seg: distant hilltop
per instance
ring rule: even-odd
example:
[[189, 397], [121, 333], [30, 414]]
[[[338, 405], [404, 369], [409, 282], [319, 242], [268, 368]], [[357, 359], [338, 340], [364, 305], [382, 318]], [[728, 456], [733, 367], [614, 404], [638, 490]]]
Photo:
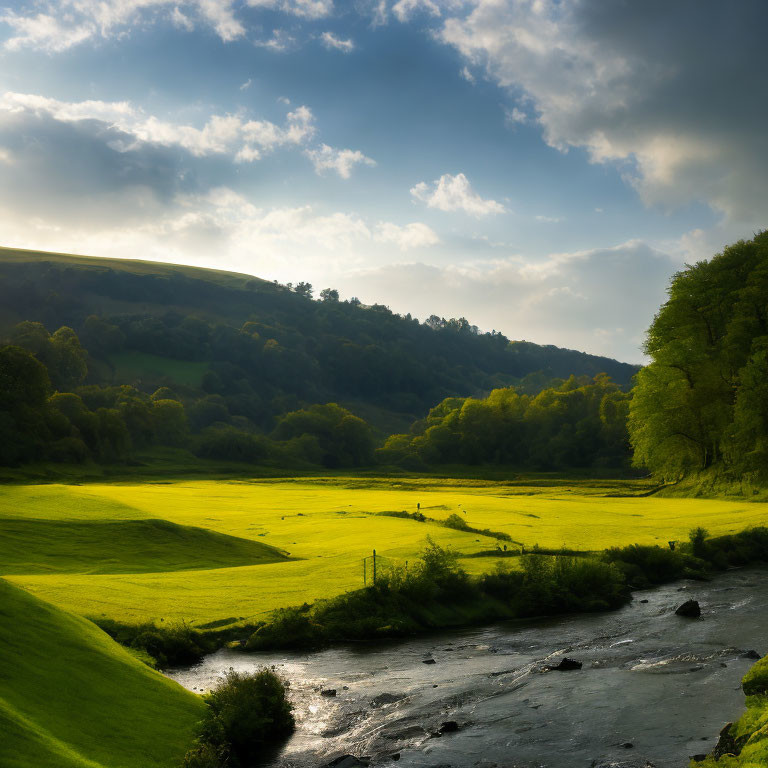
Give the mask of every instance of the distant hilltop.
[[384, 431], [396, 431], [448, 396], [482, 395], [497, 387], [515, 385], [534, 394], [555, 378], [590, 377], [605, 372], [625, 390], [639, 367], [582, 352], [509, 339], [499, 333], [481, 333], [464, 318], [446, 320], [433, 316], [426, 322], [393, 313], [384, 305], [339, 300], [337, 292], [327, 288], [315, 301], [309, 283], [285, 286], [245, 274], [171, 264], [0, 248], [0, 335], [7, 337], [13, 326], [22, 321], [41, 322], [52, 332], [62, 326], [73, 327], [90, 355], [89, 376], [94, 383], [130, 384], [148, 392], [162, 385], [200, 389], [220, 383], [258, 395], [261, 409], [274, 412], [306, 402], [341, 402]]

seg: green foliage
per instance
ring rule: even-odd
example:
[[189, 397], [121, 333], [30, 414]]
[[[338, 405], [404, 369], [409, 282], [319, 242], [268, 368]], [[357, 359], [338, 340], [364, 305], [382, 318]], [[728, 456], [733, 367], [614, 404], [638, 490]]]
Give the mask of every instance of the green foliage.
[[373, 585], [312, 605], [278, 611], [250, 637], [246, 647], [251, 650], [281, 647], [318, 647], [328, 642], [372, 639], [384, 636], [401, 636], [431, 627], [487, 620], [586, 610], [601, 610], [616, 607], [627, 599], [628, 592], [620, 569], [611, 564], [592, 558], [549, 557], [538, 555], [524, 556], [522, 571], [513, 571], [502, 563], [495, 572], [472, 580], [460, 566], [455, 552], [441, 547], [428, 537], [419, 562], [408, 571], [399, 567], [384, 570]]
[[322, 456], [322, 465], [329, 468], [359, 466], [373, 463], [374, 444], [372, 432], [367, 424], [344, 408], [334, 403], [314, 406], [285, 414], [279, 421], [274, 433], [276, 439], [286, 441], [307, 435], [316, 438]]
[[101, 618], [95, 622], [115, 640], [123, 645], [146, 653], [158, 668], [164, 668], [190, 665], [200, 661], [204, 654], [212, 652], [216, 648], [212, 638], [192, 628], [183, 621], [165, 626], [160, 626], [150, 623], [132, 625]]
[[420, 522], [424, 522], [430, 519], [420, 512], [408, 512], [404, 510], [399, 511], [395, 510], [393, 511], [382, 511], [377, 513], [377, 515], [407, 519], [411, 519]]
[[687, 475], [709, 471], [716, 475], [761, 481], [768, 477], [768, 404], [766, 385], [768, 370], [768, 321], [765, 311], [765, 298], [768, 287], [768, 233], [760, 233], [752, 241], [740, 241], [706, 262], [700, 262], [676, 274], [669, 288], [669, 297], [649, 329], [645, 349], [653, 362], [639, 373], [630, 409], [629, 427], [637, 465], [648, 467], [659, 479], [678, 480]]
[[605, 561], [616, 565], [624, 574], [628, 583], [637, 588], [646, 588], [651, 586], [665, 583], [680, 578], [686, 573], [686, 569], [692, 564], [682, 552], [653, 545], [630, 545], [622, 548], [611, 548], [604, 553]]
[[768, 695], [768, 656], [756, 662], [742, 680], [742, 687], [746, 695]]
[[[636, 367], [574, 351], [510, 341], [500, 333], [480, 333], [465, 319], [434, 318], [423, 324], [409, 315], [401, 316], [380, 305], [364, 306], [357, 300], [341, 301], [333, 288], [323, 290], [320, 301], [310, 301], [312, 287], [306, 283], [288, 287], [229, 273], [164, 264], [0, 250], [0, 302], [8, 325], [0, 328], [0, 334], [10, 333], [14, 321], [44, 322], [49, 328], [70, 327], [78, 334], [89, 356], [88, 382], [101, 385], [128, 384], [148, 393], [162, 386], [172, 386], [182, 398], [198, 399], [204, 392], [224, 397], [229, 414], [244, 416], [255, 426], [268, 432], [282, 413], [318, 402], [358, 403], [364, 408], [374, 406], [389, 418], [414, 420], [447, 396], [478, 393], [520, 382], [531, 396], [554, 377], [566, 378], [571, 374], [593, 376], [604, 371], [626, 388]], [[65, 386], [51, 373], [55, 388], [71, 391], [74, 384]]]
[[74, 387], [83, 382], [87, 373], [87, 355], [74, 331], [70, 327], [62, 326], [52, 336], [41, 323], [25, 321], [14, 327], [11, 334], [11, 343], [27, 350], [45, 365], [54, 388], [64, 390]]
[[237, 461], [251, 463], [256, 463], [265, 459], [269, 452], [268, 441], [264, 437], [247, 433], [225, 425], [211, 426], [202, 432], [198, 440], [195, 450], [196, 454], [203, 458]]
[[446, 527], [462, 531], [469, 532], [491, 537], [505, 541], [512, 541], [511, 536], [504, 532], [495, 532], [488, 529], [480, 529], [470, 526], [465, 519], [456, 513], [452, 513], [441, 523]]
[[214, 768], [218, 766], [229, 766], [233, 768], [248, 768], [263, 759], [263, 752], [265, 748], [284, 739], [294, 731], [295, 723], [286, 693], [287, 683], [272, 669], [263, 668], [254, 673], [241, 673], [230, 669], [218, 686], [205, 697], [208, 707], [200, 728], [197, 747], [188, 753], [185, 759], [185, 768]]
[[50, 383], [45, 366], [24, 349], [14, 346], [0, 347], [0, 464], [11, 465], [39, 458], [43, 452], [43, 445], [51, 437], [45, 406], [46, 399], [50, 389]]
[[522, 394], [514, 387], [493, 390], [486, 399], [448, 398], [431, 410], [426, 418], [415, 423], [409, 435], [392, 435], [377, 453], [380, 462], [410, 467], [415, 463], [428, 464], [503, 464], [549, 470], [577, 467], [626, 466], [630, 460], [626, 422], [630, 397], [605, 375], [598, 375], [592, 382], [571, 378], [534, 396]]
[[690, 531], [689, 538], [691, 546], [691, 551], [694, 556], [702, 559], [706, 558], [708, 551], [706, 540], [708, 536], [708, 532], [702, 527], [696, 527]]

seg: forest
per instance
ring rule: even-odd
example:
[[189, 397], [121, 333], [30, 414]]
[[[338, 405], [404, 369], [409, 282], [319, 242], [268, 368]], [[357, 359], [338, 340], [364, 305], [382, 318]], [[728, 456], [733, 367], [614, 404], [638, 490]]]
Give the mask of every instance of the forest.
[[[135, 313], [75, 317], [62, 299], [27, 291], [29, 317], [69, 317], [79, 330], [64, 324], [55, 330], [32, 318], [9, 326], [0, 357], [0, 460], [5, 466], [33, 462], [129, 462], [140, 452], [157, 446], [189, 449], [199, 458], [287, 468], [385, 466], [423, 472], [436, 467], [494, 465], [540, 471], [579, 469], [649, 471], [662, 483], [694, 476], [764, 483], [768, 456], [768, 234], [760, 233], [674, 275], [667, 299], [650, 327], [644, 349], [651, 362], [630, 379], [625, 375], [634, 368], [611, 361], [510, 340], [496, 332], [481, 334], [463, 318], [449, 321], [433, 316], [424, 324], [381, 308], [340, 301], [332, 288], [313, 301], [311, 285], [267, 286], [260, 320], [248, 319], [239, 327], [198, 315]], [[116, 294], [126, 303], [136, 275], [68, 268], [64, 270], [69, 292]], [[135, 368], [148, 358], [170, 362], [165, 375], [141, 377]], [[24, 272], [23, 265], [9, 260], [4, 268]], [[210, 282], [212, 293], [234, 289]], [[554, 373], [569, 365], [576, 369], [559, 378]], [[173, 362], [200, 367], [174, 371]], [[189, 302], [192, 280], [182, 275]], [[151, 281], [140, 290], [162, 290]], [[297, 311], [292, 321], [286, 313], [288, 304]], [[119, 359], [127, 352], [134, 368]]]

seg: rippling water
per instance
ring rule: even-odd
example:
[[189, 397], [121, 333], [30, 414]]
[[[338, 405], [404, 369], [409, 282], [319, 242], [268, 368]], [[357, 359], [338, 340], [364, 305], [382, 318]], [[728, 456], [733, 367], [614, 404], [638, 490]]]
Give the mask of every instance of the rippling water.
[[[686, 767], [689, 756], [710, 751], [724, 722], [737, 718], [745, 706], [739, 680], [753, 662], [740, 657], [747, 648], [768, 654], [768, 570], [731, 571], [708, 583], [684, 582], [636, 594], [631, 605], [612, 613], [508, 623], [383, 644], [336, 648], [310, 654], [217, 652], [192, 668], [168, 673], [191, 690], [208, 690], [229, 667], [244, 671], [273, 664], [289, 681], [298, 725], [296, 732], [269, 764], [277, 768], [318, 768], [342, 753], [371, 757], [373, 764], [395, 764], [392, 755], [399, 754], [398, 766], [589, 768], [594, 765], [644, 766], [647, 760], [659, 768]], [[703, 618], [694, 620], [674, 616], [674, 609], [688, 598], [700, 600]], [[545, 671], [565, 655], [583, 662], [582, 670], [567, 672]], [[457, 720], [460, 731], [438, 737], [434, 735], [445, 720]], [[336, 688], [336, 698], [322, 696], [320, 690]]]

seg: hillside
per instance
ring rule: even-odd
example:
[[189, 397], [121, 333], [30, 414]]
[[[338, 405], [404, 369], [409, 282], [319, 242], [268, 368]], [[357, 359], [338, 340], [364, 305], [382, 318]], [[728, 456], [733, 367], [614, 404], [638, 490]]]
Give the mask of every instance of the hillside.
[[3, 671], [0, 680], [0, 764], [5, 768], [147, 768], [176, 768], [192, 740], [192, 730], [204, 709], [203, 701], [144, 665], [87, 620], [61, 611], [0, 579], [0, 645]]
[[502, 333], [479, 333], [468, 321], [431, 318], [427, 323], [397, 315], [382, 305], [364, 306], [355, 301], [311, 300], [305, 285], [293, 289], [247, 275], [153, 262], [103, 259], [0, 248], [0, 335], [7, 336], [19, 321], [41, 321], [51, 332], [64, 325], [74, 329], [89, 353], [89, 383], [133, 385], [148, 393], [165, 384], [184, 392], [201, 391], [226, 397], [230, 412], [267, 427], [275, 416], [305, 403], [334, 401], [342, 403], [384, 432], [399, 431], [445, 397], [485, 394], [497, 386], [519, 384], [535, 392], [553, 379], [606, 373], [626, 389], [638, 367], [580, 352], [507, 339]]
[[199, 527], [178, 525], [161, 519], [137, 520], [56, 520], [2, 517], [0, 521], [0, 551], [6, 553], [0, 563], [0, 574], [63, 573], [144, 573], [219, 568], [279, 562], [290, 559], [275, 548], [259, 542], [213, 532]]

